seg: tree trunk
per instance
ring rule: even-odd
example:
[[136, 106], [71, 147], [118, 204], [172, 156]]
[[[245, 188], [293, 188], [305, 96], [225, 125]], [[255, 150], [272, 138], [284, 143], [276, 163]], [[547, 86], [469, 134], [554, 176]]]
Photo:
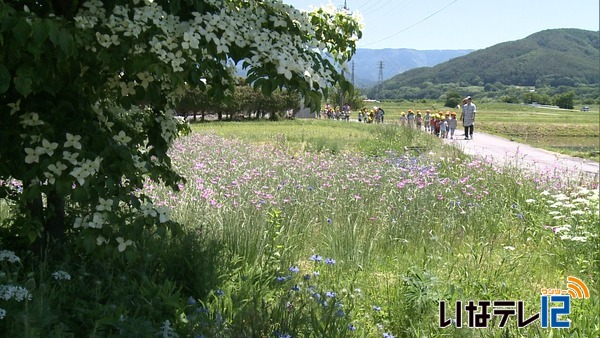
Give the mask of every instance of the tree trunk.
[[65, 233], [65, 202], [64, 198], [60, 196], [54, 191], [53, 191], [48, 194], [47, 199], [47, 207], [46, 212], [48, 216], [44, 225], [44, 232], [51, 241], [57, 241], [61, 242], [64, 241]]
[[[50, 245], [57, 244], [52, 246], [53, 252], [57, 253], [61, 251], [54, 248], [59, 247], [64, 243], [65, 237], [65, 199], [58, 195], [56, 191], [51, 191], [46, 196], [46, 207], [44, 207], [43, 196], [41, 192], [27, 202], [25, 212], [29, 214], [34, 229], [39, 229], [38, 226], [41, 226], [41, 236], [36, 239], [32, 244], [32, 251], [43, 259], [49, 252]], [[24, 185], [23, 192], [25, 194], [31, 193], [29, 185]]]

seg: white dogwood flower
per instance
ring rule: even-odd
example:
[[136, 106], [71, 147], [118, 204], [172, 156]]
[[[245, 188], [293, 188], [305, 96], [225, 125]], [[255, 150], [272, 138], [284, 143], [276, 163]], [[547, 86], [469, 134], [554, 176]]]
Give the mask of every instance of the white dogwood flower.
[[45, 123], [39, 119], [39, 115], [36, 113], [29, 113], [21, 116], [22, 121], [20, 122], [25, 126], [37, 126], [42, 125]]
[[122, 237], [117, 237], [116, 239], [119, 244], [118, 243], [118, 248], [119, 252], [121, 252], [125, 251], [127, 247], [133, 244], [133, 241], [131, 240], [124, 240], [124, 238]]
[[35, 150], [31, 148], [24, 148], [24, 152], [25, 151], [27, 155], [25, 158], [25, 163], [29, 164], [34, 163], [39, 163], [39, 158], [40, 154]]
[[65, 169], [68, 167], [59, 161], [55, 163], [57, 164], [51, 164], [48, 166], [48, 170], [57, 176], [60, 176]]
[[148, 202], [140, 206], [140, 210], [142, 213], [144, 217], [149, 217], [147, 216], [156, 217], [157, 215], [157, 213], [153, 206], [151, 202]]
[[66, 141], [63, 146], [66, 148], [71, 147], [72, 147], [79, 150], [81, 149], [81, 144], [79, 141], [81, 140], [81, 136], [79, 135], [73, 135], [69, 133], [66, 133]]
[[125, 132], [121, 130], [118, 134], [113, 136], [113, 140], [114, 140], [121, 144], [125, 145], [132, 140], [131, 137], [127, 136]]
[[110, 199], [99, 198], [99, 201], [97, 207], [96, 205], [96, 210], [99, 211], [111, 211], [113, 203], [113, 201], [114, 200]]
[[54, 154], [54, 150], [56, 150], [59, 144], [55, 142], [51, 142], [43, 138], [42, 142], [42, 146], [40, 147], [36, 147], [36, 152], [40, 153], [40, 155], [43, 154], [48, 154], [46, 155], [51, 156]]
[[96, 244], [99, 246], [103, 244], [105, 244], [109, 243], [109, 240], [108, 240], [104, 237], [101, 235], [99, 235], [96, 239]]
[[91, 228], [101, 229], [106, 222], [106, 215], [103, 213], [95, 212], [92, 217], [92, 221], [87, 224], [88, 227]]
[[64, 160], [71, 163], [71, 164], [76, 165], [77, 163], [77, 158], [79, 154], [80, 153], [72, 153], [67, 151], [63, 151], [63, 160]]
[[158, 214], [159, 220], [160, 223], [164, 223], [170, 220], [170, 211], [169, 207], [165, 206], [160, 206], [155, 209]]

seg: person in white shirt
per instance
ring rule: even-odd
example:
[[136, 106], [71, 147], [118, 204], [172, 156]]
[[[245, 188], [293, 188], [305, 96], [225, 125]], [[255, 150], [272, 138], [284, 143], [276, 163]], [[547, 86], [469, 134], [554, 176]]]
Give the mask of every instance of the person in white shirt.
[[476, 105], [472, 103], [472, 99], [469, 95], [462, 101], [465, 102], [462, 108], [461, 119], [464, 127], [465, 139], [473, 139], [473, 134], [475, 117], [476, 113]]

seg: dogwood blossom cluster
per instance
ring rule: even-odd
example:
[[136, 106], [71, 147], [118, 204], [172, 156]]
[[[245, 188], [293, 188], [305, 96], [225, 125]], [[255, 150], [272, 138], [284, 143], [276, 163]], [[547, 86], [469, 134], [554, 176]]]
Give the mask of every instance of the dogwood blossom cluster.
[[184, 122], [178, 119], [174, 115], [174, 111], [170, 110], [163, 116], [159, 116], [155, 119], [160, 125], [163, 139], [168, 143], [166, 144], [172, 144], [178, 134], [178, 130], [177, 125]]
[[[269, 2], [269, 8], [259, 2], [248, 1], [235, 6], [222, 1], [204, 1], [218, 10], [205, 13], [191, 12], [192, 20], [187, 21], [168, 13], [157, 3], [149, 0], [135, 1], [130, 5], [116, 5], [109, 14], [100, 0], [91, 0], [86, 2], [76, 16], [75, 21], [78, 28], [94, 30], [98, 46], [91, 45], [85, 47], [94, 51], [98, 48], [111, 48], [119, 46], [121, 41], [131, 41], [130, 54], [135, 55], [145, 53], [153, 55], [175, 73], [184, 71], [184, 65], [201, 65], [204, 59], [211, 59], [227, 60], [232, 49], [245, 48], [248, 52], [241, 61], [249, 68], [259, 68], [268, 65], [273, 65], [279, 74], [289, 80], [295, 74], [309, 81], [311, 89], [319, 89], [334, 81], [332, 69], [315, 62], [311, 54], [318, 50], [324, 56], [336, 50], [336, 41], [331, 40], [305, 39], [303, 37], [315, 35], [316, 29], [311, 22], [311, 16], [279, 1]], [[317, 11], [312, 11], [311, 15], [320, 17], [320, 24], [329, 25], [326, 30], [336, 31], [339, 23], [332, 19], [340, 13], [331, 4]], [[156, 79], [151, 74], [137, 75], [138, 79], [133, 82], [125, 82], [118, 84], [122, 95], [132, 95], [134, 86], [146, 87], [148, 82]], [[351, 54], [335, 52], [333, 56], [343, 61], [348, 59]], [[354, 34], [348, 41], [355, 42], [359, 37]], [[356, 13], [351, 19], [357, 21], [362, 19]], [[288, 34], [292, 28], [297, 34]]]
[[[21, 49], [23, 54], [18, 61], [4, 64], [8, 74], [19, 74], [19, 81], [11, 80], [7, 88], [0, 88], [7, 97], [0, 119], [3, 124], [16, 126], [7, 135], [16, 142], [0, 152], [12, 161], [9, 167], [0, 166], [2, 179], [19, 179], [23, 190], [11, 198], [21, 200], [19, 213], [33, 222], [22, 222], [29, 230], [52, 219], [67, 219], [83, 235], [78, 237], [86, 248], [111, 243], [121, 252], [135, 246], [136, 228], [152, 225], [168, 227], [173, 224], [168, 206], [150, 204], [140, 191], [145, 176], [175, 188], [182, 179], [173, 169], [167, 149], [185, 128], [185, 122], [177, 118], [173, 109], [190, 85], [204, 86], [217, 101], [231, 94], [236, 78], [236, 65], [248, 70], [248, 81], [265, 90], [283, 88], [303, 92], [314, 104], [325, 89], [339, 79], [338, 68], [353, 52], [355, 39], [360, 33], [354, 19], [331, 8], [302, 12], [278, 0], [266, 1], [203, 0], [182, 2], [186, 9], [177, 12], [176, 6], [162, 7], [166, 3], [149, 0], [114, 1], [84, 0], [75, 7], [77, 11], [73, 17], [45, 3], [31, 10], [8, 2], [6, 11], [0, 11], [0, 18], [23, 29], [0, 32], [0, 39]], [[31, 213], [25, 207], [42, 200], [42, 213]], [[35, 49], [21, 48], [34, 41]], [[43, 62], [54, 63], [46, 69]], [[51, 31], [47, 34], [37, 34], [46, 29]], [[36, 34], [24, 34], [30, 29]]]

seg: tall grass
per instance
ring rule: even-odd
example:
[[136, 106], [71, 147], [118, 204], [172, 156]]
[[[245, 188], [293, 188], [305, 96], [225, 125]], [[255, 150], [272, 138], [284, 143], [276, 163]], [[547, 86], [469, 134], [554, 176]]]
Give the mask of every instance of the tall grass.
[[[332, 123], [325, 121], [315, 123], [249, 124], [238, 130], [227, 124], [196, 127], [196, 133], [179, 141], [172, 153], [174, 163], [187, 180], [180, 194], [171, 193], [155, 182], [147, 182], [146, 192], [161, 204], [172, 206], [172, 217], [184, 224], [184, 236], [165, 239], [148, 237], [121, 260], [110, 265], [94, 263], [93, 257], [66, 257], [62, 269], [74, 275], [69, 283], [42, 279], [47, 289], [35, 288], [30, 308], [10, 307], [0, 329], [15, 334], [25, 326], [18, 318], [28, 318], [28, 336], [39, 336], [41, 332], [70, 332], [79, 335], [168, 335], [219, 337], [298, 337], [547, 336], [598, 336], [598, 256], [598, 182], [582, 182], [587, 188], [573, 186], [559, 175], [523, 173], [469, 158], [425, 134], [397, 126]], [[527, 316], [539, 311], [539, 295], [542, 287], [565, 287], [568, 274], [585, 280], [593, 297], [572, 302], [571, 330], [542, 330], [538, 322], [519, 330], [512, 317], [507, 327], [484, 330], [439, 328], [438, 302], [445, 299], [450, 305], [459, 300], [524, 300]], [[79, 311], [60, 305], [60, 316], [49, 318], [44, 325], [37, 321], [59, 301], [66, 306], [78, 296]], [[405, 146], [417, 147], [418, 151], [405, 151]], [[35, 280], [48, 273], [35, 272]], [[24, 272], [24, 267], [6, 267]], [[253, 136], [253, 127], [261, 137]]]

